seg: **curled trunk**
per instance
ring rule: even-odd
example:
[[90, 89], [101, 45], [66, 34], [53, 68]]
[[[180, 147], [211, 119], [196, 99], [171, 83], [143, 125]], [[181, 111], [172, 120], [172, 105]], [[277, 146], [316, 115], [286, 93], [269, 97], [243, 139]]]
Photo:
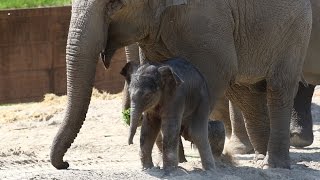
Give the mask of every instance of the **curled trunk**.
[[69, 30], [66, 52], [67, 78], [67, 93], [68, 97], [67, 108], [65, 116], [61, 126], [53, 141], [51, 148], [50, 159], [53, 166], [58, 169], [64, 169], [68, 168], [69, 164], [63, 161], [63, 157], [76, 137], [85, 119], [91, 97], [92, 89], [94, 81], [97, 60], [99, 53], [103, 48], [106, 38], [107, 23], [105, 19], [104, 13], [107, 1], [103, 0], [90, 0], [86, 1], [80, 0], [73, 0], [72, 13]]

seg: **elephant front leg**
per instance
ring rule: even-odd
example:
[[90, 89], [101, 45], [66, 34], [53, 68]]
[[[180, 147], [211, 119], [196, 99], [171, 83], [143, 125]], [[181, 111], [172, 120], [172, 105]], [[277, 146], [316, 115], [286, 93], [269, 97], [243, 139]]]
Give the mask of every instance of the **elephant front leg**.
[[176, 118], [163, 118], [162, 120], [162, 124], [163, 144], [163, 168], [165, 172], [165, 175], [169, 175], [178, 165], [178, 148], [180, 135], [181, 118], [180, 118], [174, 117]]
[[153, 167], [154, 166], [152, 160], [152, 149], [160, 130], [161, 121], [160, 118], [148, 115], [144, 115], [141, 129], [140, 142], [140, 156], [143, 169], [149, 169]]

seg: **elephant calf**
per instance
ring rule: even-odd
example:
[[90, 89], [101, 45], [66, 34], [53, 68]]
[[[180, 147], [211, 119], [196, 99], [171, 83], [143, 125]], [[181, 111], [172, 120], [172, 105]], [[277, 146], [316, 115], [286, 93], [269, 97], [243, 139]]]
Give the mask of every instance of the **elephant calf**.
[[186, 61], [180, 58], [173, 58], [161, 63], [147, 63], [133, 69], [132, 63], [127, 63], [121, 72], [129, 83], [129, 91], [131, 103], [130, 126], [130, 134], [128, 143], [132, 145], [139, 119], [144, 111], [145, 115], [142, 124], [140, 141], [141, 155], [141, 160], [143, 168], [152, 168], [153, 164], [151, 155], [153, 146], [161, 128], [163, 139], [163, 164], [165, 172], [168, 173], [178, 165], [178, 147], [180, 134], [187, 139], [191, 139], [198, 148], [203, 168], [209, 170], [214, 168], [214, 159], [209, 145], [208, 134], [208, 119], [210, 111], [209, 93], [205, 79], [196, 68]]

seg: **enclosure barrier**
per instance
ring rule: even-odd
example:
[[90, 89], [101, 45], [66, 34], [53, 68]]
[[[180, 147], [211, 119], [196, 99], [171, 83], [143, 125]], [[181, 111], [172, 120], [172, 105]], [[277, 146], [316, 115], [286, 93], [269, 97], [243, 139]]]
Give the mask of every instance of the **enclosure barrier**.
[[[71, 11], [71, 7], [53, 7], [49, 8], [22, 9], [16, 10], [4, 10], [0, 11], [0, 104], [5, 103], [25, 102], [32, 101], [38, 101], [42, 99], [44, 94], [49, 93], [54, 93], [60, 95], [66, 94], [66, 85], [65, 50]], [[123, 79], [119, 73], [125, 62], [125, 55], [123, 49], [119, 49], [113, 58], [110, 69], [105, 70], [102, 62], [98, 63], [95, 83], [95, 87], [101, 90], [105, 90], [111, 93], [117, 93], [121, 91], [123, 86]]]

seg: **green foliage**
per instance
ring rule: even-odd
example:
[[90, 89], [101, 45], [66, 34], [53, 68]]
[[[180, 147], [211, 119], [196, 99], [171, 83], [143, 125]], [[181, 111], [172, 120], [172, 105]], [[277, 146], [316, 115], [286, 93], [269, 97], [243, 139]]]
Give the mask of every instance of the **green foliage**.
[[122, 112], [123, 117], [123, 121], [128, 125], [130, 125], [130, 108], [128, 108], [128, 109]]
[[0, 9], [5, 9], [24, 8], [28, 8], [39, 7], [58, 6], [70, 5], [72, 0], [0, 0]]

